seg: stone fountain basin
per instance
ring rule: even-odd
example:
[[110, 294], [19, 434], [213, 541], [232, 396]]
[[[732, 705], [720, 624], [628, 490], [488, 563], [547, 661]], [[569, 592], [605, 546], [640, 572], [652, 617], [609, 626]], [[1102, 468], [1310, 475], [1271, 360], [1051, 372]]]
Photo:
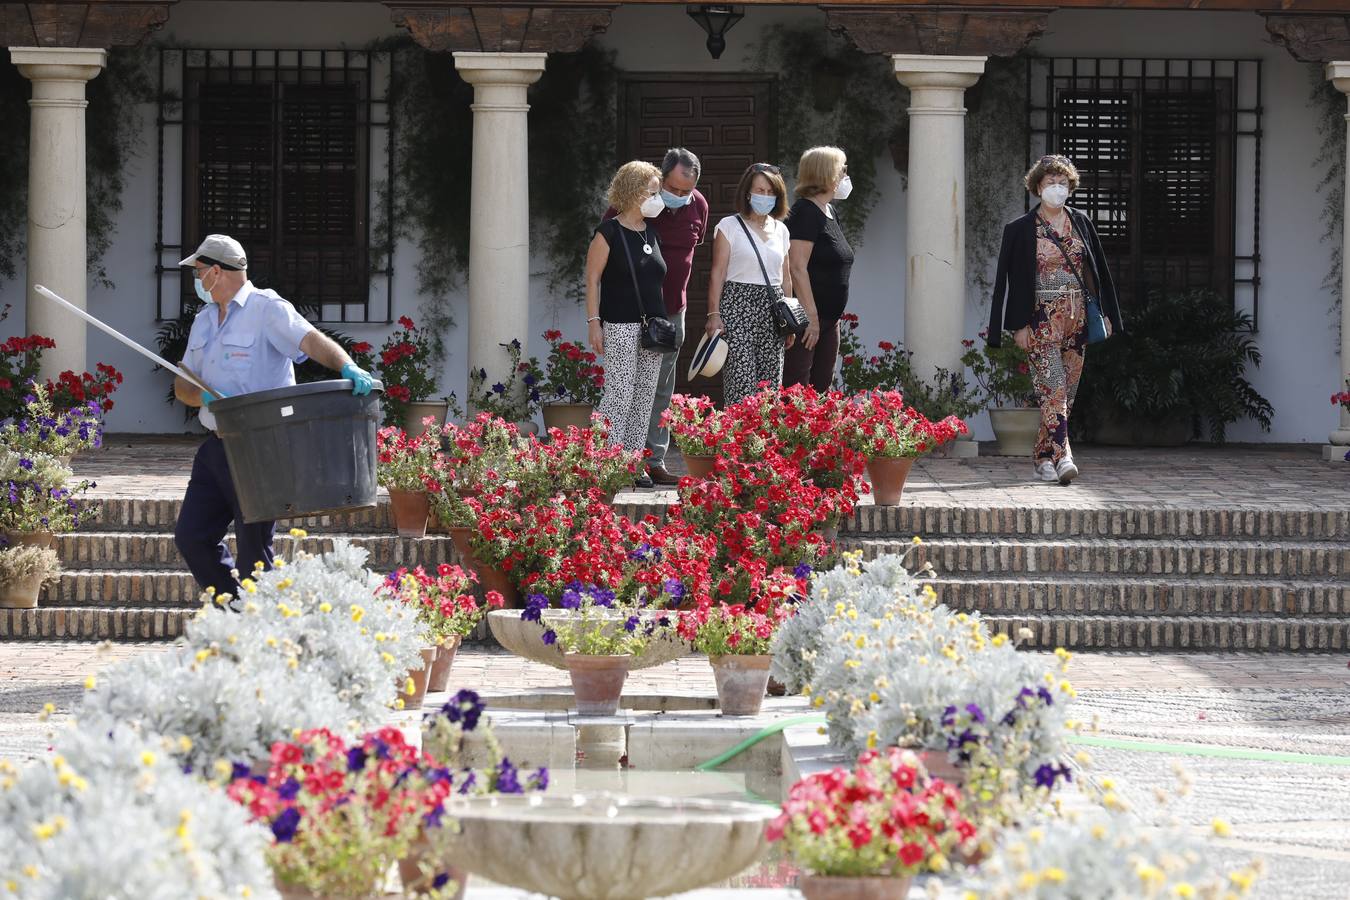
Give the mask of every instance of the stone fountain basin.
[[[489, 628], [499, 643], [512, 654], [560, 669], [566, 668], [562, 651], [555, 645], [545, 645], [542, 638], [550, 623], [564, 621], [573, 614], [567, 610], [544, 610], [540, 622], [521, 620], [519, 610], [493, 610], [488, 613]], [[653, 667], [681, 657], [690, 652], [690, 646], [671, 630], [649, 641], [643, 652], [633, 657], [629, 666], [630, 670]], [[613, 616], [615, 629], [621, 627], [627, 615], [617, 613]], [[639, 613], [646, 617], [654, 613]]]
[[776, 808], [732, 801], [643, 798], [597, 793], [565, 796], [533, 795], [489, 795], [457, 801], [447, 812], [458, 824], [459, 832], [452, 838], [445, 862], [497, 883], [568, 900], [639, 900], [684, 892], [733, 877], [759, 860], [766, 852], [765, 825], [779, 812]]

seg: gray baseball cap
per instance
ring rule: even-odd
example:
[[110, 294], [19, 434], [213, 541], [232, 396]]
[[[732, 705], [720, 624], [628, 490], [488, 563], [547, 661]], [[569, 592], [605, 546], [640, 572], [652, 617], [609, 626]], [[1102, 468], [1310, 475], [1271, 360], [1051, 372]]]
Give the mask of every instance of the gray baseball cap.
[[179, 266], [190, 265], [198, 261], [219, 265], [223, 268], [234, 270], [247, 270], [247, 259], [241, 244], [228, 235], [212, 234], [206, 237], [194, 253], [179, 262]]

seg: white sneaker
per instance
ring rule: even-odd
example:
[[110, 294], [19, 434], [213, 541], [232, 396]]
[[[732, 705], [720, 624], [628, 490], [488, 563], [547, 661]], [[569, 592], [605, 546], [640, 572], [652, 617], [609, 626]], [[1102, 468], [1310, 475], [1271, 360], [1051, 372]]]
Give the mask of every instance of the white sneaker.
[[1044, 460], [1036, 465], [1035, 473], [1038, 479], [1042, 481], [1051, 482], [1059, 481], [1060, 477], [1056, 470], [1055, 464], [1048, 460]]
[[1059, 461], [1055, 468], [1059, 483], [1066, 486], [1074, 479], [1078, 476], [1079, 472], [1072, 458], [1067, 456]]

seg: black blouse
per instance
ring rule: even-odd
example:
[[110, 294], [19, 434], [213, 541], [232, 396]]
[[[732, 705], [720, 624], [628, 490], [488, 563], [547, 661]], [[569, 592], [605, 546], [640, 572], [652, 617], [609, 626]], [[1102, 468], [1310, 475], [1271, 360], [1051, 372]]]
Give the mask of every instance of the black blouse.
[[[667, 267], [662, 255], [655, 229], [649, 223], [644, 234], [622, 226], [616, 218], [604, 221], [595, 229], [610, 245], [610, 253], [601, 277], [599, 314], [604, 323], [640, 323], [644, 311], [649, 317], [666, 315], [662, 289]], [[633, 275], [629, 268], [629, 254], [632, 259], [641, 296], [635, 296]], [[626, 241], [629, 252], [627, 256], [619, 240]], [[644, 244], [652, 248], [650, 253], [644, 252]]]

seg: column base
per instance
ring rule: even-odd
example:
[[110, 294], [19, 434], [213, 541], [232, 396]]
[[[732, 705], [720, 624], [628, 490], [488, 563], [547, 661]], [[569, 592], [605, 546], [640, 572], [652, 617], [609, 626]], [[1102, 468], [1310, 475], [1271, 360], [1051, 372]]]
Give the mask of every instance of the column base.
[[1322, 457], [1324, 461], [1346, 463], [1350, 461], [1346, 456], [1350, 456], [1350, 446], [1334, 444], [1328, 444], [1323, 446], [1322, 451]]

